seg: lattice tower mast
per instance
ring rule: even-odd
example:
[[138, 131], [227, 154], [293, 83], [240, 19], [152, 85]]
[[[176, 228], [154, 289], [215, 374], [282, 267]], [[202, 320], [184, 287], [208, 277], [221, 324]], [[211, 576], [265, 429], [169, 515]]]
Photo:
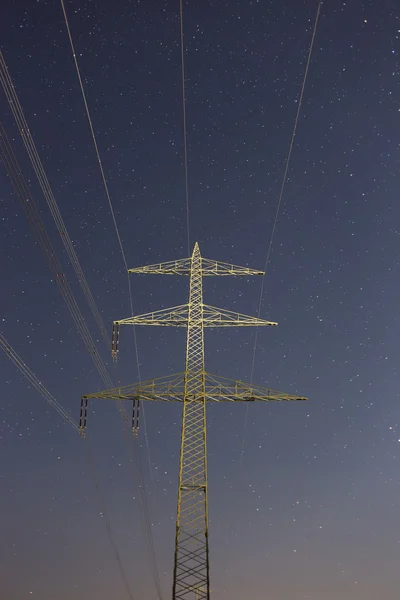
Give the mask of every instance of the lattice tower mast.
[[263, 272], [202, 258], [197, 242], [190, 258], [130, 269], [129, 273], [139, 273], [173, 275], [186, 275], [190, 276], [189, 300], [187, 304], [113, 322], [112, 353], [117, 356], [120, 325], [145, 325], [187, 327], [186, 365], [183, 373], [83, 396], [81, 402], [80, 425], [82, 432], [86, 427], [89, 399], [98, 398], [117, 400], [131, 400], [133, 404], [132, 431], [137, 435], [139, 407], [142, 400], [163, 401], [177, 401], [183, 404], [174, 562], [172, 600], [210, 600], [208, 521], [208, 495], [206, 439], [206, 402], [213, 402], [306, 400], [306, 398], [274, 391], [267, 388], [215, 376], [205, 371], [204, 358], [204, 327], [252, 326], [276, 326], [276, 323], [205, 305], [203, 301], [202, 277], [217, 275], [263, 275]]

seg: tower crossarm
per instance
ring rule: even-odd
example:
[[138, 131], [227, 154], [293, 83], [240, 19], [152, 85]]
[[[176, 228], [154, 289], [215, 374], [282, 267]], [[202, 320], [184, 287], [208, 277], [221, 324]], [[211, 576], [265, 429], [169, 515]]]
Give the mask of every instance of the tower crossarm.
[[113, 388], [96, 392], [91, 394], [86, 394], [81, 397], [80, 417], [79, 426], [83, 434], [87, 424], [88, 406], [89, 400], [100, 399], [118, 401], [132, 401], [134, 409], [143, 400], [153, 401], [176, 402], [183, 402], [184, 398], [184, 394], [185, 372], [172, 375], [125, 386]]
[[244, 267], [222, 262], [204, 258], [202, 258], [201, 261], [202, 272], [202, 276], [253, 276], [257, 275], [260, 276], [264, 275], [264, 271], [251, 269], [247, 267]]
[[290, 394], [282, 392], [266, 387], [252, 384], [241, 381], [222, 377], [208, 373], [205, 376], [206, 385], [205, 385], [207, 401], [214, 402], [267, 402], [271, 401], [275, 402], [286, 401], [307, 401], [306, 397], [294, 394]]
[[173, 261], [164, 262], [140, 267], [133, 268], [128, 270], [128, 273], [146, 274], [167, 275], [185, 275], [189, 276], [191, 268], [191, 260], [189, 257], [184, 259], [180, 259]]
[[216, 327], [239, 326], [277, 326], [278, 322], [272, 322], [254, 317], [245, 315], [224, 309], [217, 308], [209, 305], [203, 305], [203, 323], [204, 327]]
[[[189, 305], [187, 304], [134, 316], [113, 322], [112, 342], [112, 355], [116, 359], [118, 353], [119, 343], [119, 334], [121, 325], [144, 325], [176, 327], [187, 328], [189, 317]], [[217, 308], [209, 305], [202, 304], [202, 309], [199, 326], [208, 328], [236, 326], [242, 327], [245, 326], [277, 326], [278, 322], [273, 322], [245, 315], [224, 309]]]
[[[247, 276], [264, 275], [263, 271], [235, 265], [215, 260], [208, 259], [200, 257], [201, 266], [200, 269], [201, 276]], [[190, 276], [191, 270], [191, 258], [185, 258], [172, 261], [163, 262], [129, 269], [127, 273], [140, 274], [169, 275]]]
[[[118, 326], [125, 325], [152, 325], [165, 326], [186, 327], [188, 320], [188, 304], [183, 305], [134, 316], [121, 320], [114, 321], [114, 325]], [[203, 315], [202, 324], [206, 327], [246, 326], [277, 326], [279, 323], [256, 318], [231, 311], [207, 305], [203, 305]]]
[[157, 401], [165, 401], [170, 402], [175, 401], [180, 402], [183, 400], [184, 386], [184, 372], [177, 374], [145, 381], [138, 383], [109, 389], [82, 396], [83, 399], [136, 400], [135, 399]]
[[130, 317], [122, 320], [114, 321], [114, 326], [129, 325], [145, 325], [164, 326], [187, 327], [188, 317], [188, 304], [177, 306], [168, 309], [164, 309]]
[[[303, 396], [277, 391], [270, 388], [232, 379], [222, 377], [205, 372], [204, 377], [205, 385], [204, 389], [206, 400], [212, 402], [231, 402], [304, 401], [308, 399]], [[82, 396], [83, 400], [99, 399], [120, 400], [142, 400], [166, 402], [184, 402], [184, 384], [185, 372], [110, 389]], [[197, 400], [194, 396], [190, 400]]]

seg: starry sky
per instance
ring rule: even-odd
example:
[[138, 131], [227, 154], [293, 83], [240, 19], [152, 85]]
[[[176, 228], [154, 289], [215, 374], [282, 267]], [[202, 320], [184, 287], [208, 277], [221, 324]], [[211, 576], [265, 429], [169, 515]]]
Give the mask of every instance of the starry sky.
[[[400, 11], [394, 0], [323, 2], [293, 153], [264, 287], [261, 316], [280, 325], [259, 331], [253, 382], [309, 397], [308, 403], [209, 406], [208, 415], [211, 588], [215, 600], [356, 600], [397, 599], [400, 550], [400, 414], [398, 369], [400, 245], [399, 218]], [[131, 446], [126, 444], [120, 415], [113, 403], [99, 400], [89, 413], [88, 437], [96, 472], [90, 467], [84, 443], [2, 354], [0, 361], [0, 596], [6, 600], [104, 600], [129, 598], [108, 532], [112, 532], [134, 599], [158, 599]], [[317, 0], [211, 1], [183, 2], [191, 244], [198, 240], [203, 256], [260, 269], [264, 266], [317, 7]], [[187, 256], [179, 16], [179, 2], [124, 0], [67, 0], [66, 8], [125, 254], [130, 267]], [[127, 278], [92, 142], [60, 4], [55, 0], [10, 0], [0, 22], [1, 49], [62, 215], [106, 326], [130, 315]], [[94, 392], [103, 386], [50, 273], [2, 166], [0, 170], [1, 332], [58, 401], [78, 419], [81, 394]], [[140, 430], [141, 461], [163, 598], [171, 597], [172, 570], [180, 430], [180, 406], [147, 404]], [[114, 367], [81, 291], [24, 148], [5, 96], [0, 92], [0, 115], [65, 273], [113, 380], [126, 384], [138, 381], [133, 338], [125, 328], [121, 334], [119, 366]], [[250, 380], [254, 330], [206, 331], [206, 364], [208, 371], [237, 379]], [[146, 379], [184, 370], [184, 330], [143, 328], [136, 330], [141, 376]], [[205, 303], [256, 316], [261, 279], [208, 278], [204, 284]], [[187, 279], [131, 276], [134, 312], [138, 314], [186, 302]]]

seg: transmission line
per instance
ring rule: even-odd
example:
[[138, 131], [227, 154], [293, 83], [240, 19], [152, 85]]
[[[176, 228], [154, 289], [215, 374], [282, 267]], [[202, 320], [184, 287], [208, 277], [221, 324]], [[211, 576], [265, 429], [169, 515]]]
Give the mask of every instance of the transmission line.
[[114, 536], [112, 530], [110, 520], [105, 505], [104, 495], [102, 495], [101, 488], [96, 470], [95, 465], [88, 441], [84, 434], [67, 411], [63, 407], [52, 395], [12, 347], [0, 332], [0, 346], [6, 355], [15, 365], [25, 377], [57, 412], [64, 420], [68, 424], [73, 428], [76, 433], [83, 437], [88, 460], [95, 488], [100, 496], [101, 504], [101, 510], [109, 542], [112, 548], [120, 573], [129, 600], [134, 600], [133, 596]]
[[[60, 0], [66, 28], [71, 48], [73, 58], [87, 117], [104, 187], [113, 222], [119, 245], [128, 280], [128, 288], [131, 314], [133, 314], [133, 303], [131, 283], [128, 271], [128, 265], [112, 202], [98, 145], [90, 112], [77, 58], [67, 14], [65, 6], [64, 0]], [[144, 515], [150, 560], [153, 575], [159, 598], [162, 600], [162, 593], [159, 574], [150, 519], [147, 497], [145, 489], [143, 471], [139, 453], [140, 449], [137, 437], [134, 438], [135, 448], [134, 454], [137, 462], [137, 468], [140, 480], [139, 484], [142, 507]], [[150, 475], [152, 480], [152, 472], [146, 422], [143, 406], [142, 408], [142, 415], [144, 426], [145, 439]], [[133, 332], [138, 378], [141, 382], [140, 366], [136, 331], [133, 327]], [[124, 423], [128, 425], [128, 419], [122, 402], [120, 402], [120, 409]]]
[[76, 433], [81, 433], [80, 428], [67, 411], [63, 407], [52, 395], [21, 358], [1, 333], [0, 334], [0, 346], [8, 358], [14, 363], [24, 376], [58, 413], [64, 420], [68, 424], [73, 428]]
[[[128, 265], [121, 237], [116, 219], [112, 201], [107, 182], [97, 141], [83, 83], [73, 41], [64, 1], [60, 0], [68, 36], [78, 79], [88, 121], [94, 146], [108, 203], [110, 210], [123, 261], [127, 275], [130, 306], [131, 314], [133, 314], [133, 301], [131, 283], [128, 271]], [[133, 332], [138, 380], [141, 381], [140, 365], [137, 340], [136, 330], [134, 327]], [[149, 454], [149, 449], [147, 431], [144, 409], [143, 410], [143, 418], [147, 451]], [[151, 464], [149, 461], [150, 471], [151, 469]]]
[[70, 238], [53, 193], [42, 163], [36, 148], [21, 106], [5, 62], [2, 52], [0, 50], [0, 80], [28, 154], [51, 213], [67, 253], [94, 318], [108, 347], [109, 344], [109, 337], [100, 313], [92, 294]]
[[[291, 157], [303, 100], [304, 93], [312, 55], [322, 2], [322, 0], [319, 0], [318, 3], [314, 25], [305, 68], [295, 119], [286, 160], [286, 164], [283, 175], [272, 230], [264, 265], [264, 274], [262, 278], [260, 296], [258, 310], [258, 317], [260, 317], [261, 312], [265, 280], [265, 276], [269, 262], [273, 244], [276, 228], [281, 206], [284, 191], [287, 180], [287, 176], [290, 164]], [[257, 345], [259, 328], [257, 326], [255, 333], [250, 381], [252, 381], [255, 365], [255, 360]]]
[[[113, 385], [111, 379], [92, 339], [84, 318], [81, 312], [61, 267], [46, 231], [35, 202], [23, 177], [22, 172], [3, 127], [0, 122], [0, 155], [16, 194], [21, 203], [38, 243], [42, 250], [48, 265], [61, 292], [69, 310], [102, 379], [106, 387]], [[46, 185], [47, 179], [43, 179], [43, 169], [41, 163], [37, 164], [35, 169], [35, 154], [30, 152], [31, 148], [28, 142], [32, 141], [30, 135], [25, 139], [24, 130], [29, 132], [27, 124], [23, 125], [23, 121], [19, 121], [21, 114], [13, 110], [14, 117], [20, 127], [21, 123], [25, 129], [19, 127], [22, 136], [40, 182]], [[11, 106], [19, 102], [15, 95], [14, 101], [7, 84], [7, 72], [3, 58], [0, 51], [0, 78]], [[105, 522], [109, 537], [121, 569], [121, 563], [118, 551], [112, 537], [109, 521], [105, 517]], [[124, 583], [130, 599], [134, 598], [128, 586], [126, 575], [121, 571]], [[59, 231], [63, 239], [66, 232], [65, 227]], [[49, 191], [49, 186], [44, 189], [42, 185], [42, 189], [45, 194]], [[76, 256], [74, 250], [71, 246], [74, 255]], [[108, 335], [105, 339], [109, 342]], [[95, 485], [99, 490], [99, 484]], [[12, 84], [10, 79], [11, 92]], [[86, 283], [90, 295], [90, 291]]]
[[[262, 278], [257, 317], [260, 318], [262, 304], [266, 273], [269, 262], [282, 200], [285, 187], [296, 133], [304, 95], [305, 87], [309, 70], [319, 18], [322, 0], [319, 0], [317, 8], [315, 20], [304, 73], [296, 114], [288, 151], [284, 173], [282, 179], [272, 230], [269, 243], [263, 270], [264, 274]], [[252, 382], [254, 371], [259, 328], [257, 327], [255, 333], [250, 380]], [[248, 411], [249, 407], [247, 405], [245, 413], [244, 427], [240, 460], [241, 465], [243, 461], [245, 435], [247, 427], [248, 415]]]
[[113, 384], [87, 326], [86, 321], [78, 305], [50, 240], [36, 204], [24, 179], [22, 172], [2, 124], [0, 121], [0, 156], [17, 197], [22, 207], [52, 275], [61, 293], [71, 315], [100, 376], [105, 385]]
[[185, 62], [184, 41], [183, 18], [183, 0], [180, 0], [180, 38], [181, 60], [181, 68], [182, 96], [183, 118], [183, 134], [184, 156], [185, 184], [186, 214], [187, 241], [188, 251], [188, 256], [190, 256], [190, 230], [189, 207], [189, 197], [188, 174], [188, 162], [187, 139], [187, 130], [186, 107], [185, 76]]
[[102, 163], [95, 134], [84, 88], [76, 55], [72, 37], [65, 7], [63, 0], [61, 0], [61, 4], [67, 31], [78, 78], [83, 99], [94, 145], [96, 153], [107, 198], [114, 225], [123, 259], [127, 270], [128, 270], [128, 267], [125, 254], [117, 224], [105, 174]]
[[[284, 171], [281, 183], [279, 195], [270, 238], [264, 265], [260, 294], [258, 310], [257, 315], [260, 319], [265, 281], [265, 277], [271, 254], [276, 228], [281, 206], [289, 168], [295, 138], [304, 95], [305, 88], [315, 40], [322, 2], [322, 0], [319, 0], [317, 8], [311, 40], [308, 53], [297, 109], [292, 132]], [[246, 433], [247, 429], [249, 405], [246, 405], [239, 459], [239, 466], [242, 467], [243, 463]], [[250, 382], [252, 382], [254, 373], [256, 352], [258, 339], [258, 334], [259, 328], [256, 326], [250, 378]], [[227, 559], [226, 557], [225, 566], [225, 571]], [[232, 525], [229, 530], [232, 531]]]
[[107, 533], [108, 539], [113, 551], [115, 558], [117, 562], [123, 584], [129, 600], [134, 600], [134, 598], [129, 582], [113, 533], [110, 520], [108, 516], [108, 511], [105, 500], [105, 495], [100, 484], [100, 480], [95, 465], [95, 461], [86, 437], [84, 440], [85, 448], [92, 478], [100, 499], [100, 503], [101, 511]]
[[[70, 44], [74, 62], [87, 117], [95, 150], [100, 170], [101, 176], [107, 199], [120, 249], [125, 268], [127, 274], [131, 313], [133, 315], [133, 305], [131, 284], [128, 272], [128, 265], [125, 252], [123, 246], [121, 237], [117, 223], [114, 209], [109, 190], [108, 185], [99, 150], [91, 116], [83, 83], [77, 58], [71, 32], [65, 6], [64, 1], [60, 0], [68, 36]], [[135, 328], [134, 331], [134, 340], [137, 366], [138, 376], [140, 381], [140, 365], [138, 355], [138, 349]]]
[[[139, 487], [141, 504], [144, 515], [145, 533], [147, 537], [147, 542], [152, 574], [156, 588], [159, 600], [163, 600], [163, 597], [159, 572], [155, 548], [150, 515], [147, 496], [146, 492], [142, 461], [140, 454], [140, 448], [139, 441], [137, 436], [131, 436], [126, 440], [128, 441], [133, 439], [134, 446], [134, 450], [133, 454], [135, 458], [136, 467], [139, 478]], [[118, 402], [123, 406], [122, 400]], [[129, 432], [125, 429], [126, 434]]]

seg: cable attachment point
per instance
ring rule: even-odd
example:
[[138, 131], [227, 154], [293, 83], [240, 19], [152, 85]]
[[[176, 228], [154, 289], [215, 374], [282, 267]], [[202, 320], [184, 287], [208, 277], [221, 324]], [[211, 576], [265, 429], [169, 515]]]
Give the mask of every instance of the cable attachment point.
[[139, 423], [140, 403], [140, 399], [136, 397], [133, 401], [132, 420], [132, 432], [134, 436], [134, 437], [138, 437], [139, 429]]
[[119, 339], [120, 327], [119, 323], [115, 322], [113, 323], [112, 336], [112, 340], [111, 351], [113, 360], [116, 364], [118, 355], [119, 347]]
[[88, 403], [88, 398], [86, 397], [82, 397], [81, 399], [80, 414], [79, 424], [80, 434], [83, 437], [85, 437], [85, 430], [87, 426]]

